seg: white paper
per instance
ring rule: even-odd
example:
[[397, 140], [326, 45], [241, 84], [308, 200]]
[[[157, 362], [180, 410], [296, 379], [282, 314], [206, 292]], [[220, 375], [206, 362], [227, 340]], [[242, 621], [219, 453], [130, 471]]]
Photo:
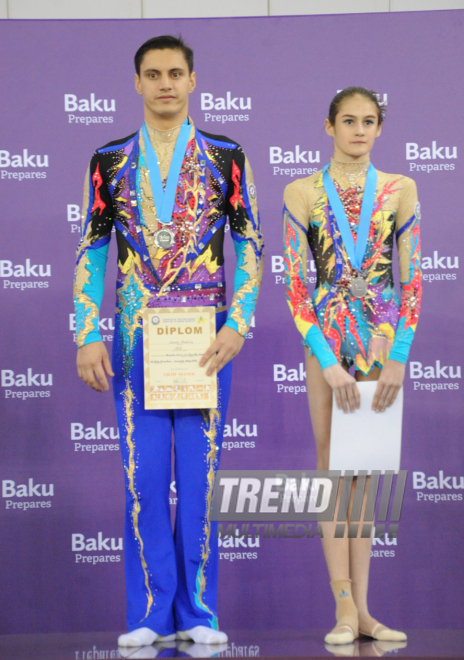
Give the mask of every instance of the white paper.
[[372, 404], [378, 381], [365, 381], [357, 383], [361, 399], [361, 407], [354, 412], [346, 413], [338, 408], [333, 397], [330, 450], [329, 469], [334, 470], [354, 470], [356, 475], [358, 470], [366, 470], [370, 473], [374, 470], [391, 470], [398, 472], [400, 468], [401, 440], [403, 403], [403, 387], [399, 391], [394, 403], [383, 412], [373, 412]]

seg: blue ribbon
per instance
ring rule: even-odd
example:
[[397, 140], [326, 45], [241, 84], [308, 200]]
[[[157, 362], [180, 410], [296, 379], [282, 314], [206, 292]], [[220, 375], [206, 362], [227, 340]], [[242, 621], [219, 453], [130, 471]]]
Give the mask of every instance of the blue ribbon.
[[188, 117], [181, 127], [172, 158], [166, 183], [165, 189], [163, 189], [162, 181], [156, 153], [151, 143], [145, 123], [143, 124], [142, 129], [144, 140], [146, 157], [157, 217], [161, 223], [167, 225], [171, 223], [178, 181], [190, 135], [191, 127], [188, 122]]
[[336, 220], [347, 254], [352, 265], [356, 270], [361, 271], [362, 264], [366, 250], [370, 226], [371, 219], [373, 211], [377, 180], [377, 172], [371, 163], [367, 172], [362, 204], [356, 242], [355, 245], [347, 216], [344, 208], [328, 170], [329, 164], [323, 168], [323, 185]]

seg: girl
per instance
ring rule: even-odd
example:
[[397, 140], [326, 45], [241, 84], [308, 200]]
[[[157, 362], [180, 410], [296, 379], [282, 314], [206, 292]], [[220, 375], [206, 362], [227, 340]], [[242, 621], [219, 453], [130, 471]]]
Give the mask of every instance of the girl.
[[[356, 381], [378, 380], [372, 408], [380, 413], [393, 403], [404, 379], [405, 366], [419, 315], [421, 289], [419, 219], [420, 213], [415, 183], [407, 177], [377, 172], [370, 163], [370, 152], [382, 128], [383, 112], [374, 93], [361, 87], [349, 87], [338, 93], [332, 101], [325, 124], [326, 132], [333, 138], [334, 156], [323, 170], [287, 185], [284, 198], [284, 240], [287, 300], [308, 352], [306, 360], [307, 386], [311, 419], [317, 450], [317, 470], [329, 469], [330, 433], [333, 391], [337, 406], [348, 413], [361, 405]], [[349, 644], [361, 633], [379, 640], [401, 641], [407, 639], [404, 633], [387, 628], [370, 616], [367, 601], [371, 538], [334, 539], [334, 523], [323, 523], [323, 547], [336, 604], [336, 626], [324, 639], [329, 644]], [[311, 298], [306, 285], [308, 243], [311, 249], [317, 272], [316, 288]], [[400, 271], [401, 302], [395, 292], [392, 275], [392, 251], [396, 233]], [[355, 369], [354, 378], [348, 371], [353, 365]]]

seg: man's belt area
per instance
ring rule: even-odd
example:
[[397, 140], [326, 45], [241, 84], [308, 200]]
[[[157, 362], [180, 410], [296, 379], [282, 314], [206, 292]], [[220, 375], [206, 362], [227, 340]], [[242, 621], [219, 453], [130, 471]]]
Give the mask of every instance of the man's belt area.
[[[187, 291], [212, 290], [210, 289], [223, 290], [225, 294], [225, 282], [207, 282], [205, 283], [195, 283], [175, 284], [168, 286], [164, 287], [164, 291], [168, 292], [183, 291]], [[152, 287], [152, 290], [156, 292], [162, 288], [160, 287]]]
[[152, 307], [198, 306], [211, 306], [224, 307], [226, 303], [226, 289], [225, 282], [207, 282], [203, 283], [196, 283], [174, 284], [164, 287], [160, 295], [161, 287], [152, 287], [153, 293], [147, 306]]

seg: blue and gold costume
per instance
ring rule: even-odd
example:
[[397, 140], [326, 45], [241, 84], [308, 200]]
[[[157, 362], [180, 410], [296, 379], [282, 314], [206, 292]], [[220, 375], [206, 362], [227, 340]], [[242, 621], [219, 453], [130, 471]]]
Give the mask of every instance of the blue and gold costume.
[[[146, 307], [215, 306], [218, 331], [224, 324], [245, 336], [252, 319], [262, 277], [263, 245], [252, 173], [242, 148], [230, 139], [201, 132], [190, 121], [191, 129], [177, 187], [171, 227], [176, 237], [172, 248], [157, 248], [152, 235], [160, 227], [151, 189], [142, 130], [95, 151], [85, 182], [81, 240], [78, 249], [74, 291], [78, 347], [100, 340], [98, 322], [109, 241], [114, 226], [118, 245], [116, 328], [113, 351], [114, 391], [126, 481], [126, 523], [125, 544], [129, 631], [145, 626], [163, 635], [201, 625], [217, 628], [216, 600], [217, 582], [217, 538], [209, 516], [215, 475], [219, 461], [224, 423], [230, 392], [231, 362], [218, 373], [218, 408], [209, 410], [144, 410], [142, 316]], [[227, 217], [237, 257], [232, 303], [227, 313], [223, 247]], [[159, 159], [162, 179], [177, 138], [177, 128], [165, 133], [148, 126], [150, 139]], [[171, 434], [175, 433], [176, 479], [178, 502], [174, 537], [170, 526]]]

